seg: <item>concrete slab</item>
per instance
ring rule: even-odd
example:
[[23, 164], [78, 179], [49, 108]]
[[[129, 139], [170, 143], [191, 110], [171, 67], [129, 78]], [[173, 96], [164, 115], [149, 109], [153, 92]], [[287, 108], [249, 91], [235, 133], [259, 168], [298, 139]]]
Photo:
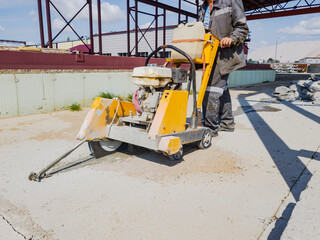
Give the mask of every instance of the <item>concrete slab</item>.
[[[186, 146], [183, 160], [179, 162], [172, 162], [162, 155], [140, 148], [128, 149], [123, 147], [120, 151], [100, 159], [92, 159], [85, 144], [53, 170], [55, 174], [39, 183], [27, 181], [29, 173], [40, 169], [77, 143], [75, 136], [86, 114], [86, 110], [79, 112], [59, 112], [4, 119], [0, 121], [0, 214], [9, 220], [12, 225], [26, 237], [38, 239], [279, 239], [283, 232], [287, 234], [285, 228], [277, 232], [276, 238], [270, 237], [278, 216], [283, 214], [283, 209], [291, 209], [285, 200], [295, 204], [304, 199], [301, 194], [319, 170], [318, 164], [312, 171], [307, 167], [319, 146], [320, 118], [320, 107], [307, 103], [283, 103], [275, 102], [270, 99], [270, 94], [276, 84], [265, 83], [260, 85], [233, 89], [232, 94], [237, 125], [234, 133], [222, 133], [214, 139], [212, 147], [207, 150], [199, 150], [194, 146]], [[319, 215], [320, 208], [315, 206], [313, 211]], [[306, 176], [301, 182], [302, 172]]]

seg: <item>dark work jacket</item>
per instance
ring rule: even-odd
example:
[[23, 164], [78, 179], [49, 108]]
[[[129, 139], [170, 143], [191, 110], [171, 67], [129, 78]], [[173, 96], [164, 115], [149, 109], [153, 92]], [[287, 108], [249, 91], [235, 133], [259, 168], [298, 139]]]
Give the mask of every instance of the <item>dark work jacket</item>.
[[[210, 20], [210, 28], [212, 33], [220, 40], [225, 37], [229, 37], [235, 41], [236, 45], [228, 48], [219, 48], [217, 55], [217, 59], [216, 63], [219, 70], [222, 75], [228, 74], [233, 71], [246, 66], [243, 49], [243, 44], [248, 34], [249, 29], [248, 28], [242, 0], [215, 0], [213, 6], [211, 13]], [[205, 1], [199, 10], [198, 20], [203, 22], [204, 18], [205, 11], [208, 5], [207, 1]]]

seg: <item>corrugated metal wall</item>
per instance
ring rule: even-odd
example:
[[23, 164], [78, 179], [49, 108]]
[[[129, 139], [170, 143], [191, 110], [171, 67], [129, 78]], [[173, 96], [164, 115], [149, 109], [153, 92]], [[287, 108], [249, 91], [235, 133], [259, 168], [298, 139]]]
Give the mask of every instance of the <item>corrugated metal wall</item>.
[[90, 106], [94, 98], [101, 92], [107, 91], [125, 96], [137, 88], [132, 82], [127, 80], [131, 78], [132, 72], [126, 72], [82, 73], [56, 73], [12, 74], [0, 74], [0, 118], [31, 114], [48, 112], [62, 109], [75, 103], [79, 103], [83, 106]]
[[[131, 94], [138, 88], [132, 82], [131, 77], [132, 71], [105, 71], [107, 72], [65, 73], [42, 73], [0, 74], [0, 118], [39, 113], [49, 112], [65, 108], [75, 103], [81, 104], [83, 106], [90, 106], [97, 95], [101, 92], [109, 92], [123, 96], [127, 96], [127, 94]], [[241, 70], [231, 73], [228, 82], [230, 87], [258, 83], [275, 80], [275, 72], [272, 70]], [[197, 71], [197, 79], [201, 79], [202, 71]], [[200, 88], [200, 81], [197, 81], [197, 92]]]

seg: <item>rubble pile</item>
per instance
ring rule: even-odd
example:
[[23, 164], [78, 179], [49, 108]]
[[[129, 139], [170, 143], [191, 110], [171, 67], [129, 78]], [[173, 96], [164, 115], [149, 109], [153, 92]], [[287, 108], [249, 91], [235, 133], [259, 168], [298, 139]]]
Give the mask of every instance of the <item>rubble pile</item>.
[[286, 87], [287, 86], [280, 86], [276, 88], [275, 89], [273, 93], [274, 96], [278, 98], [278, 100], [285, 101], [294, 101], [296, 100], [311, 101], [315, 104], [319, 104], [320, 106], [320, 77], [312, 74], [309, 78], [308, 80], [295, 80], [290, 82], [290, 86]]

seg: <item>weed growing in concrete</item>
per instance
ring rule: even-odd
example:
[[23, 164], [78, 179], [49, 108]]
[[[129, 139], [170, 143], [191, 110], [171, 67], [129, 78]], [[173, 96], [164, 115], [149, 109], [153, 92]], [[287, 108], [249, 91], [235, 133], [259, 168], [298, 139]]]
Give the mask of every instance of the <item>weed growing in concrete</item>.
[[70, 112], [71, 111], [80, 111], [81, 109], [81, 108], [80, 104], [74, 103], [69, 107]]
[[120, 99], [121, 100], [128, 101], [132, 102], [132, 99], [133, 95], [132, 94], [128, 94], [127, 97], [120, 96], [113, 93], [107, 92], [101, 92], [96, 96], [99, 97], [109, 99], [115, 98], [116, 97]]
[[115, 98], [113, 97], [118, 97], [118, 96], [112, 93], [108, 92], [101, 92], [96, 96], [98, 97], [110, 99]]
[[133, 95], [134, 94], [128, 94], [127, 97], [128, 100], [132, 101]]

